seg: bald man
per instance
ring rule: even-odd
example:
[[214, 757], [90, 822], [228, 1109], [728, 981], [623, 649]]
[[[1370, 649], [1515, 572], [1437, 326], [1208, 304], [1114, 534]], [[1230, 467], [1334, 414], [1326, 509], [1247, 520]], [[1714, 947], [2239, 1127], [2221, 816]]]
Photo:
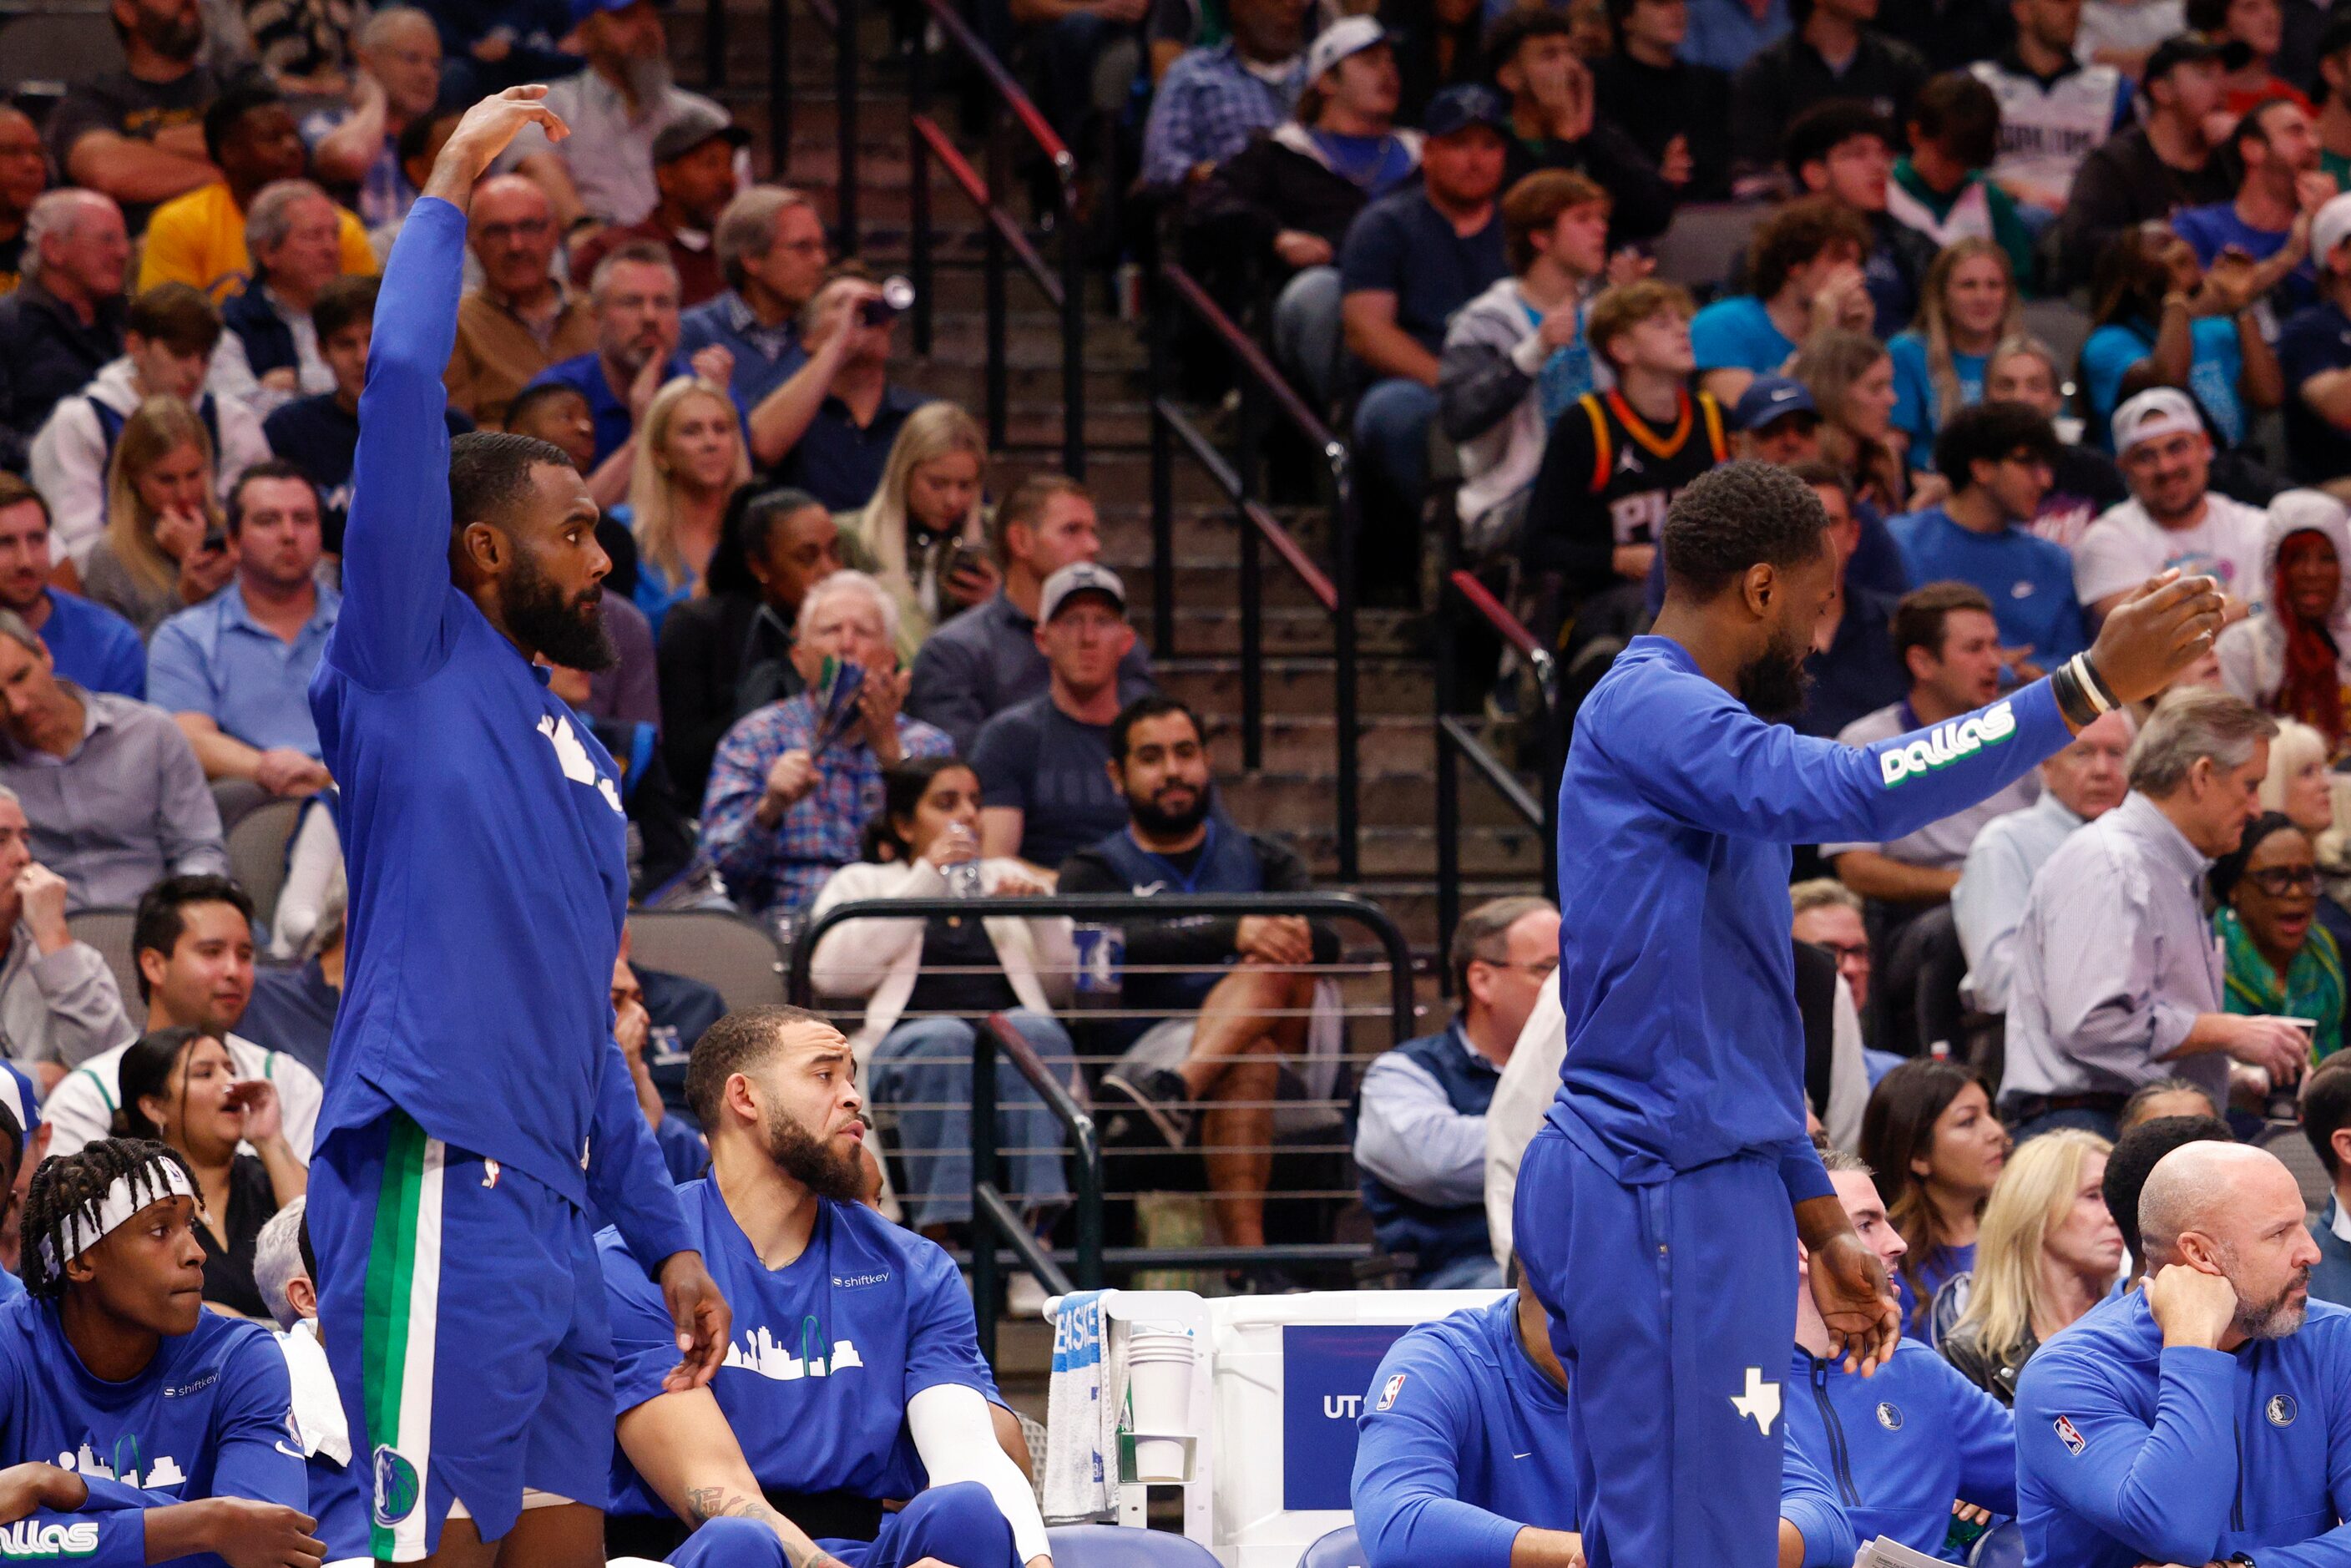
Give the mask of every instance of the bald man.
[[2243, 1145], [2198, 1141], [2177, 1149], [2156, 1165], [2139, 1197], [2139, 1225], [2150, 1272], [2145, 1289], [2107, 1301], [2047, 1343], [2023, 1368], [2015, 1406], [2019, 1506], [2031, 1568], [2127, 1568], [2141, 1563], [2202, 1565], [2225, 1560], [2272, 1568], [2335, 1568], [2350, 1563], [2351, 1479], [2351, 1312], [2308, 1299], [2307, 1281], [2320, 1252], [2308, 1233], [2296, 1180], [2272, 1154]]
[[487, 428], [503, 425], [507, 406], [525, 384], [549, 366], [594, 350], [597, 342], [595, 314], [584, 293], [573, 295], [553, 275], [553, 260], [561, 237], [555, 210], [539, 186], [520, 175], [497, 175], [483, 182], [473, 195], [467, 241], [482, 271], [483, 284], [464, 295], [458, 308], [455, 349], [444, 378], [449, 404]]

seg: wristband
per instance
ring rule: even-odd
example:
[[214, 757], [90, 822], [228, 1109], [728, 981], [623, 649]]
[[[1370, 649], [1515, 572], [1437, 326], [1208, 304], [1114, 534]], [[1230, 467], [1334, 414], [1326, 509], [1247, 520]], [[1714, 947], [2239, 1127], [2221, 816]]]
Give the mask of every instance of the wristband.
[[2052, 672], [2048, 678], [2053, 695], [2063, 716], [2075, 730], [2086, 727], [2100, 716], [2102, 710], [2095, 706], [2075, 667], [2079, 662], [2078, 656]]
[[2089, 658], [2087, 653], [2076, 654], [2074, 662], [2078, 664], [2083, 685], [2093, 704], [2098, 706], [2101, 713], [2111, 711], [2123, 706], [2121, 699], [2114, 693]]

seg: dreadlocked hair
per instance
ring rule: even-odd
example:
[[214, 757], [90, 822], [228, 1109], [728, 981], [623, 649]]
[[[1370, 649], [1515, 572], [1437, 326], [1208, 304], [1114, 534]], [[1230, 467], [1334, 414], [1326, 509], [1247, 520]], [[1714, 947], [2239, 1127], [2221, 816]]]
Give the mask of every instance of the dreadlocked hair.
[[155, 1169], [163, 1161], [178, 1166], [194, 1188], [195, 1179], [182, 1155], [161, 1143], [140, 1139], [112, 1138], [93, 1141], [73, 1155], [47, 1158], [33, 1174], [22, 1215], [22, 1273], [26, 1292], [39, 1300], [57, 1301], [66, 1289], [66, 1231], [77, 1218], [94, 1228], [101, 1204], [117, 1178], [127, 1179], [134, 1197], [145, 1190], [151, 1202], [166, 1196]]

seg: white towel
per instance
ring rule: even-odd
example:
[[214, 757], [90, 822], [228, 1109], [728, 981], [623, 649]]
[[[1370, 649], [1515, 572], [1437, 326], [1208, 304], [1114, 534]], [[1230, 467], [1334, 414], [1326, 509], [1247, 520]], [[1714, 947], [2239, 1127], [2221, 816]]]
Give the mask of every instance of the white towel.
[[292, 1394], [291, 1413], [298, 1439], [307, 1457], [325, 1456], [340, 1468], [350, 1465], [351, 1449], [345, 1414], [314, 1321], [305, 1321], [277, 1336], [287, 1361]]
[[1048, 1406], [1048, 1427], [1042, 1511], [1048, 1521], [1099, 1520], [1115, 1512], [1117, 1450], [1116, 1418], [1101, 1291], [1073, 1292], [1058, 1302]]

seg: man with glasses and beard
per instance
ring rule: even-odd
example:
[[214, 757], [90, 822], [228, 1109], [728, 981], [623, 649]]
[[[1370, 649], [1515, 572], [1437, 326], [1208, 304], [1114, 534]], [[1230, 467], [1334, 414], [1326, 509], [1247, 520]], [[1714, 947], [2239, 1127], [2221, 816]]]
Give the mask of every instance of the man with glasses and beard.
[[[1294, 915], [1270, 915], [1230, 919], [1123, 922], [1125, 973], [1120, 1004], [1131, 1021], [1094, 1026], [1104, 1050], [1122, 1058], [1100, 1083], [1113, 1143], [1161, 1141], [1173, 1149], [1200, 1148], [1221, 1242], [1240, 1248], [1265, 1245], [1263, 1211], [1284, 1081], [1281, 1056], [1302, 1056], [1315, 998], [1314, 967], [1337, 960], [1337, 933]], [[1129, 806], [1128, 825], [1062, 862], [1058, 887], [1066, 894], [1301, 894], [1312, 891], [1311, 872], [1292, 849], [1238, 829], [1219, 809], [1210, 774], [1204, 728], [1195, 712], [1175, 698], [1154, 695], [1129, 704], [1109, 730], [1110, 778]], [[1260, 1266], [1234, 1278], [1244, 1288], [1277, 1291], [1290, 1286], [1280, 1270]]]
[[1805, 1133], [1802, 1030], [1792, 977], [1790, 844], [1899, 837], [2005, 787], [2111, 707], [2152, 694], [2210, 645], [2223, 606], [2209, 579], [2157, 578], [2116, 610], [2091, 651], [1986, 708], [1857, 749], [1802, 736], [1771, 721], [1802, 704], [1804, 662], [1836, 580], [1824, 509], [1810, 486], [1784, 469], [1741, 460], [1698, 477], [1676, 497], [1662, 530], [1667, 591], [1652, 634], [1634, 639], [1581, 706], [1560, 792], [1559, 870], [1566, 899], [1559, 972], [1567, 1037], [1561, 1091], [1521, 1163], [1511, 1228], [1527, 1282], [1546, 1307], [1583, 1432], [1608, 1435], [1585, 1449], [1583, 1543], [1596, 1568], [1757, 1568], [1772, 1561], [1782, 1443], [1781, 1368], [1795, 1334], [1797, 1239], [1809, 1249], [1809, 1284], [1835, 1354], [1869, 1372], [1890, 1355], [1899, 1327], [1883, 1264], [1856, 1235]]
[[2346, 1532], [2335, 1525], [2351, 1509], [2351, 1311], [2309, 1300], [2308, 1281], [2321, 1250], [2308, 1231], [2297, 1181], [2273, 1154], [2246, 1145], [2199, 1140], [2179, 1147], [2157, 1163], [2139, 1196], [2138, 1215], [2148, 1273], [2144, 1289], [2111, 1298], [2038, 1350], [2021, 1375], [2015, 1408], [2018, 1512], [2034, 1561], [2088, 1568], [2122, 1568], [2140, 1563], [2314, 1565], [2345, 1560]]
[[[716, 1530], [740, 1535], [746, 1521], [765, 1528], [738, 1552], [703, 1552], [703, 1561], [774, 1568], [883, 1568], [925, 1561], [947, 1568], [1049, 1568], [1050, 1552], [1029, 1479], [997, 1439], [998, 1412], [1011, 1419], [979, 1350], [970, 1299], [953, 1260], [938, 1245], [866, 1207], [865, 1128], [849, 1041], [819, 1014], [775, 1005], [731, 1013], [706, 1030], [692, 1050], [686, 1093], [710, 1141], [711, 1174], [677, 1188], [690, 1238], [703, 1249], [736, 1314], [720, 1375], [706, 1388], [676, 1389], [668, 1379], [678, 1354], [674, 1322], [659, 1291], [612, 1230], [600, 1236], [616, 1356], [611, 1550], [652, 1556], [676, 1545], [685, 1521], [696, 1548]], [[889, 1512], [882, 1500], [912, 1500]]]
[[549, 688], [546, 664], [594, 672], [615, 660], [597, 608], [610, 561], [596, 540], [597, 505], [562, 449], [517, 434], [447, 434], [443, 374], [453, 347], [470, 195], [480, 174], [525, 123], [564, 135], [538, 87], [519, 87], [474, 106], [451, 135], [394, 246], [378, 301], [344, 547], [344, 600], [309, 690], [322, 755], [344, 790], [340, 822], [350, 894], [345, 977], [310, 1175], [307, 1218], [317, 1259], [321, 1339], [372, 1489], [371, 1554], [379, 1561], [601, 1568], [610, 1465], [611, 1333], [588, 1204], [614, 1220], [638, 1269], [655, 1278], [673, 1329], [670, 1387], [706, 1386], [726, 1354], [729, 1316], [695, 1248], [615, 1038], [611, 984], [630, 886], [619, 770], [594, 736]]

